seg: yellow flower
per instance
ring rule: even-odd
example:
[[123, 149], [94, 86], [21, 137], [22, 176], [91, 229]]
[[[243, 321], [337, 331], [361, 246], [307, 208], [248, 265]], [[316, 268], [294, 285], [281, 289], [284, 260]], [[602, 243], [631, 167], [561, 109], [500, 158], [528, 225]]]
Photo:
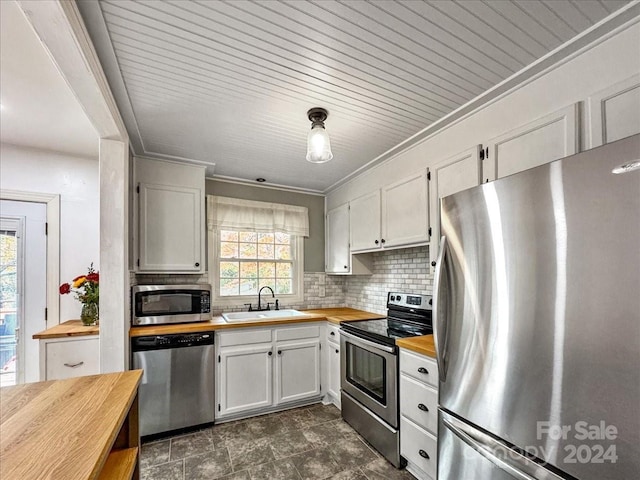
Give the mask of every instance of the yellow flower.
[[80, 276], [75, 279], [72, 284], [73, 288], [78, 288], [82, 285], [83, 285], [86, 280], [86, 276]]

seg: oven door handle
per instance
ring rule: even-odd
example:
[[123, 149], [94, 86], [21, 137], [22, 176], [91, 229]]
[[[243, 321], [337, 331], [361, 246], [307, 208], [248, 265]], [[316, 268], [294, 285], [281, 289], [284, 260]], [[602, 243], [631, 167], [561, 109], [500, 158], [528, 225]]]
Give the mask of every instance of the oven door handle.
[[349, 340], [353, 343], [357, 345], [357, 344], [361, 344], [367, 346], [390, 353], [395, 353], [395, 348], [390, 346], [384, 345], [364, 339], [362, 338], [346, 332], [341, 328], [341, 337], [344, 337]]

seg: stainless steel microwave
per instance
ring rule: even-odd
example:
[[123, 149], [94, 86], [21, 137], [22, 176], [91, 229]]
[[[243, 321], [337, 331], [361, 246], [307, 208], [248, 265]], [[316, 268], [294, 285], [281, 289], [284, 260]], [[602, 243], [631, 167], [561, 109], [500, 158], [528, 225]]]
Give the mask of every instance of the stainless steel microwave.
[[210, 301], [211, 293], [210, 285], [197, 284], [199, 285], [139, 285], [132, 287], [132, 325], [149, 325], [207, 321], [212, 318]]

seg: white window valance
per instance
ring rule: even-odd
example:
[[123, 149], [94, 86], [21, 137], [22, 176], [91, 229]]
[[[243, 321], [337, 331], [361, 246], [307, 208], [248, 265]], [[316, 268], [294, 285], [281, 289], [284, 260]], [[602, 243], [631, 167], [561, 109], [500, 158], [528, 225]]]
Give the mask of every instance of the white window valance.
[[261, 232], [280, 232], [298, 236], [309, 237], [309, 227], [308, 208], [299, 206], [255, 201], [210, 195], [207, 195], [207, 211], [208, 229], [212, 231], [222, 229], [239, 230]]

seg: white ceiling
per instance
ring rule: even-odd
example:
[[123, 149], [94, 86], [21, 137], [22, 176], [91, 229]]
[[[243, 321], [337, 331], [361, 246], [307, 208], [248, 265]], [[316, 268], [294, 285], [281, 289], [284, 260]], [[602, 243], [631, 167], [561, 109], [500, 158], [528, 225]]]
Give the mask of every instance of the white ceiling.
[[50, 150], [97, 159], [99, 146], [97, 134], [72, 92], [50, 58], [18, 6], [15, 2], [2, 0], [0, 4], [0, 102], [2, 106], [0, 113], [0, 141], [13, 144]]
[[[137, 154], [215, 163], [215, 175], [251, 180], [261, 176], [271, 183], [322, 191], [416, 133], [488, 90], [628, 3], [622, 0], [414, 1], [165, 1], [94, 0], [79, 3], [122, 113]], [[305, 162], [308, 108], [320, 106], [330, 110], [326, 124], [335, 158], [321, 166]]]

